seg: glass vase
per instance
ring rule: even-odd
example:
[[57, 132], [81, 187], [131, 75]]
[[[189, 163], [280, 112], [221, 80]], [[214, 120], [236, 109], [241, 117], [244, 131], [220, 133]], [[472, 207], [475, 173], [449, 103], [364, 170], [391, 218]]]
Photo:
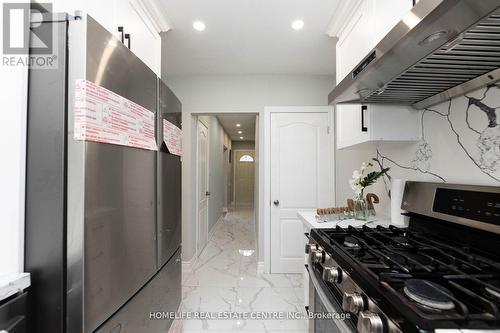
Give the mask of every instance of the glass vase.
[[354, 219], [363, 221], [367, 221], [369, 217], [368, 207], [366, 199], [362, 196], [359, 196], [353, 199], [354, 203], [354, 210], [353, 215]]

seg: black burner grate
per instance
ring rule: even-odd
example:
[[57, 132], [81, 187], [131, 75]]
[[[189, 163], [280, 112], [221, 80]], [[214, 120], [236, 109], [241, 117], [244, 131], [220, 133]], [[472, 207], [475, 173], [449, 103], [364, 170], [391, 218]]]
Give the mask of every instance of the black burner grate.
[[[394, 308], [406, 318], [416, 323], [417, 326], [434, 328], [443, 326], [461, 327], [472, 325], [500, 327], [500, 260], [481, 251], [477, 248], [462, 244], [458, 240], [444, 239], [438, 235], [416, 230], [403, 229], [392, 226], [387, 228], [379, 226], [375, 228], [364, 227], [359, 229], [354, 227], [316, 230], [313, 236], [340, 264], [349, 268], [348, 272], [354, 272], [362, 284], [365, 280], [364, 288], [368, 295], [371, 290], [374, 294], [383, 296], [380, 302]], [[426, 296], [408, 292], [410, 286], [415, 290], [415, 285], [426, 286]], [[442, 300], [440, 304], [431, 303], [433, 299]], [[435, 296], [428, 294], [434, 289]]]

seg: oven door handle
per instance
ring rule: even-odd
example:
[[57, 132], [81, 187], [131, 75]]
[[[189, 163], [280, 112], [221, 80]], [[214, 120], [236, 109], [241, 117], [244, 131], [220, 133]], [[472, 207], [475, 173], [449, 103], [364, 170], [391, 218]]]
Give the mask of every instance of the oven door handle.
[[[340, 308], [332, 304], [324, 290], [321, 287], [319, 280], [313, 270], [311, 263], [311, 259], [308, 257], [308, 263], [309, 267], [307, 267], [310, 279], [314, 286], [314, 288], [322, 303], [326, 310], [330, 313], [336, 313], [340, 314]], [[339, 328], [341, 332], [350, 333], [354, 332], [352, 326], [346, 324], [345, 320], [335, 320], [335, 325]]]

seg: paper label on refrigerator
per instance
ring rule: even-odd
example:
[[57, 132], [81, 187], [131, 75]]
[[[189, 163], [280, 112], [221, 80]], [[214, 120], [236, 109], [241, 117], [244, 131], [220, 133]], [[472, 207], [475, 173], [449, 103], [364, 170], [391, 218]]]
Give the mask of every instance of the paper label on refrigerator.
[[114, 144], [150, 150], [158, 150], [155, 137], [155, 117], [154, 113], [139, 105], [113, 92], [86, 80], [77, 80], [76, 84], [74, 116], [74, 139], [97, 142]]
[[164, 119], [163, 120], [163, 139], [170, 153], [175, 155], [182, 156], [182, 130], [180, 129], [172, 123]]

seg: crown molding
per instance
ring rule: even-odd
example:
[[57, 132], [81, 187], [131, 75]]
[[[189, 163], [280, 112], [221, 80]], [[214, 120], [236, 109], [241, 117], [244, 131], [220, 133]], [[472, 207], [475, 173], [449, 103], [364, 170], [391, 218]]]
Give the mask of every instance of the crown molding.
[[171, 27], [165, 14], [164, 15], [164, 10], [158, 0], [133, 0], [135, 3], [147, 17], [154, 29], [158, 33], [169, 31]]
[[350, 21], [356, 12], [359, 8], [363, 1], [364, 0], [340, 0], [334, 14], [331, 19], [327, 29], [326, 34], [331, 37], [338, 39], [341, 33], [345, 27]]

